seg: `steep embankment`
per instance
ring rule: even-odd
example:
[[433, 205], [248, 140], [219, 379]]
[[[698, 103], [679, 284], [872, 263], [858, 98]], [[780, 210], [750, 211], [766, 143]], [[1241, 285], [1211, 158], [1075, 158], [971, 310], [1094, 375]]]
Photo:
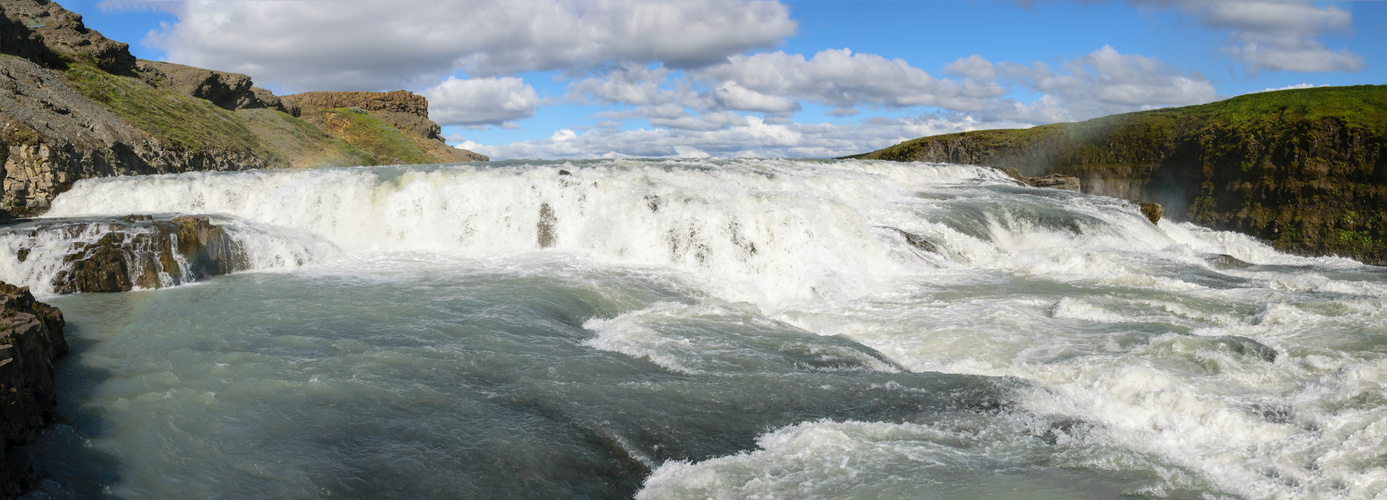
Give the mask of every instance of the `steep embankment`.
[[1168, 207], [1167, 215], [1219, 229], [1240, 231], [1272, 242], [1280, 250], [1300, 253], [1345, 255], [1379, 265], [1387, 264], [1387, 230], [1382, 208], [1387, 206], [1387, 86], [1358, 86], [1291, 90], [1252, 94], [1210, 104], [1116, 115], [1077, 123], [1064, 123], [1019, 130], [989, 130], [920, 138], [862, 155], [856, 158], [961, 163], [1015, 168], [1027, 175], [1057, 173], [1078, 176], [1086, 193], [1156, 201]]
[[[12, 445], [27, 443], [35, 438], [41, 428], [55, 418], [54, 411], [56, 392], [53, 385], [54, 361], [68, 350], [63, 333], [64, 321], [61, 311], [49, 305], [36, 301], [27, 289], [0, 282], [0, 450], [6, 450]], [[0, 498], [11, 498], [20, 493], [26, 480], [22, 465], [7, 456], [0, 468]]]
[[420, 105], [411, 118], [376, 118], [373, 111], [355, 120], [368, 123], [368, 127], [321, 127], [296, 116], [299, 107], [288, 107], [269, 91], [255, 87], [248, 76], [171, 64], [136, 60], [125, 45], [84, 27], [80, 16], [46, 0], [11, 0], [0, 5], [0, 165], [3, 193], [0, 197], [0, 219], [41, 212], [76, 180], [92, 177], [196, 171], [335, 166], [409, 162], [429, 163], [486, 160], [483, 156], [449, 147], [437, 136], [437, 125], [427, 119], [427, 101], [406, 92], [397, 92], [418, 99]]

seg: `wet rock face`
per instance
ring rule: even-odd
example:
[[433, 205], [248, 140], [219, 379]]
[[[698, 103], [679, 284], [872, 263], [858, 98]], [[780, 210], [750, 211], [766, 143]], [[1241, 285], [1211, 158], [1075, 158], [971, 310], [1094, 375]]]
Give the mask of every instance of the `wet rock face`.
[[1039, 177], [1030, 177], [1020, 174], [1016, 168], [1006, 167], [994, 167], [1016, 180], [1026, 185], [1034, 187], [1062, 189], [1077, 192], [1081, 192], [1081, 183], [1078, 177], [1060, 174], [1051, 174]]
[[1059, 174], [1052, 174], [1040, 177], [1026, 177], [1022, 181], [1034, 187], [1039, 187], [1061, 189], [1077, 192], [1081, 192], [1081, 185], [1079, 177]]
[[542, 248], [546, 248], [553, 247], [557, 241], [557, 236], [555, 226], [557, 223], [557, 218], [555, 212], [548, 203], [542, 203], [539, 212], [539, 221], [537, 225], [537, 243]]
[[[55, 420], [54, 361], [69, 350], [63, 334], [64, 321], [62, 313], [58, 309], [35, 300], [27, 288], [0, 282], [0, 448], [27, 443], [36, 437], [40, 429]], [[0, 474], [0, 497], [9, 498], [20, 493], [23, 477], [23, 471], [3, 470]]]
[[1153, 224], [1157, 224], [1162, 217], [1164, 212], [1163, 206], [1157, 203], [1143, 202], [1139, 202], [1140, 210], [1142, 214], [1148, 218]]
[[[230, 237], [222, 227], [211, 224], [207, 217], [197, 216], [178, 217], [168, 220], [154, 220], [147, 216], [130, 216], [123, 221], [128, 224], [105, 234], [95, 242], [73, 244], [71, 251], [64, 259], [65, 269], [57, 274], [52, 284], [57, 293], [129, 291], [135, 287], [155, 288], [194, 281], [247, 268], [244, 249]], [[78, 223], [58, 229], [76, 234], [86, 231], [88, 224]]]

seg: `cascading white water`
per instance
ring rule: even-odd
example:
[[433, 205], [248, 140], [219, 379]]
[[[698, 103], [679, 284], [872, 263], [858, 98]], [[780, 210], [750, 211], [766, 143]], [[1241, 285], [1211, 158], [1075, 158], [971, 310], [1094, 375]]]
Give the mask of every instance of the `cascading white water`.
[[[697, 275], [725, 297], [769, 306], [821, 296], [857, 297], [883, 287], [888, 280], [935, 266], [994, 267], [1032, 272], [1123, 273], [1103, 261], [1076, 262], [1074, 248], [1100, 248], [1133, 253], [1173, 247], [1172, 257], [1194, 263], [1202, 253], [1227, 253], [1257, 263], [1298, 262], [1245, 238], [1219, 233], [1210, 238], [1180, 227], [1162, 231], [1147, 223], [1130, 203], [1057, 191], [1021, 197], [981, 187], [1013, 184], [995, 170], [955, 165], [913, 165], [867, 162], [817, 163], [770, 160], [738, 163], [616, 161], [577, 166], [568, 163], [539, 166], [489, 167], [375, 168], [192, 174], [84, 180], [56, 200], [47, 217], [117, 216], [134, 213], [188, 213], [228, 215], [263, 227], [293, 229], [325, 239], [349, 253], [417, 251], [474, 257], [538, 250], [545, 246], [606, 264], [669, 266]], [[909, 245], [901, 230], [935, 242], [940, 255], [925, 255]], [[260, 265], [299, 260], [275, 257]], [[259, 251], [256, 255], [282, 255], [282, 251]]]
[[[1101, 470], [1157, 470], [1166, 483], [1144, 494], [1204, 488], [1257, 497], [1312, 495], [1371, 496], [1387, 488], [1387, 468], [1376, 457], [1387, 456], [1387, 411], [1381, 378], [1387, 358], [1379, 354], [1387, 327], [1387, 279], [1380, 270], [1339, 258], [1307, 258], [1283, 254], [1249, 237], [1166, 221], [1153, 226], [1129, 201], [1019, 186], [994, 170], [969, 166], [850, 161], [736, 160], [620, 161], [209, 173], [84, 180], [56, 199], [46, 219], [115, 217], [133, 213], [214, 214], [246, 245], [260, 270], [329, 265], [370, 273], [387, 256], [411, 255], [425, 261], [574, 263], [586, 267], [672, 274], [704, 295], [698, 303], [665, 300], [612, 317], [582, 318], [591, 336], [578, 345], [651, 361], [662, 370], [686, 376], [719, 377], [766, 365], [763, 347], [832, 357], [832, 370], [879, 372], [939, 372], [1016, 378], [1027, 383], [1009, 420], [941, 425], [806, 420], [762, 436], [762, 450], [700, 462], [659, 462], [643, 496], [851, 495], [859, 474], [911, 474], [911, 456], [938, 454], [988, 433], [1017, 432], [1070, 420], [1049, 444], [1028, 438], [1000, 441], [984, 455], [938, 459], [936, 471], [994, 461]], [[0, 255], [0, 279], [41, 287], [59, 265], [63, 246], [97, 233], [43, 240], [12, 232], [0, 235], [0, 246], [35, 248], [25, 262]], [[876, 352], [758, 340], [757, 332], [785, 329], [851, 340]], [[879, 493], [920, 491], [921, 483], [902, 480]], [[806, 486], [805, 475], [821, 478], [822, 487]]]

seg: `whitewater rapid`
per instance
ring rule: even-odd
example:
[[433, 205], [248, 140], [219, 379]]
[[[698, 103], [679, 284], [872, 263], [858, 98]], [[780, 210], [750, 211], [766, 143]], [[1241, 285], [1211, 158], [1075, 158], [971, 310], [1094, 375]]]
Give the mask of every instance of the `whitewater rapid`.
[[[575, 346], [645, 360], [666, 373], [702, 379], [810, 369], [857, 373], [947, 373], [1018, 381], [1007, 407], [990, 416], [925, 422], [809, 418], [764, 432], [753, 449], [704, 460], [647, 460], [651, 471], [640, 498], [783, 496], [982, 495], [970, 486], [1037, 488], [1036, 495], [1062, 497], [1082, 471], [1138, 471], [1160, 479], [1122, 494], [1188, 496], [1201, 492], [1263, 498], [1318, 496], [1373, 498], [1387, 487], [1387, 273], [1347, 259], [1285, 255], [1250, 237], [1165, 220], [1152, 225], [1131, 201], [1021, 186], [995, 170], [971, 166], [858, 161], [734, 160], [611, 160], [183, 174], [82, 180], [56, 199], [43, 220], [99, 220], [133, 214], [209, 214], [246, 247], [253, 271], [295, 275], [372, 273], [440, 262], [489, 263], [505, 270], [574, 266], [600, 274], [653, 273], [688, 287], [689, 293], [579, 319], [588, 336]], [[79, 236], [23, 231], [0, 232], [0, 279], [46, 291], [68, 245], [100, 237], [95, 229]], [[997, 483], [967, 470], [1047, 470], [1052, 483]], [[14, 255], [19, 248], [34, 249], [22, 263]], [[1094, 479], [1095, 488], [1125, 488]]]

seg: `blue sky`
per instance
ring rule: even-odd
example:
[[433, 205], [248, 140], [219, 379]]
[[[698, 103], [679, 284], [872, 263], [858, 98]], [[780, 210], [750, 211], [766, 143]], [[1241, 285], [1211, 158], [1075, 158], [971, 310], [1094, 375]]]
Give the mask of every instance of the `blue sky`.
[[129, 43], [138, 57], [251, 74], [257, 84], [281, 94], [313, 90], [412, 90], [430, 98], [432, 116], [452, 143], [499, 159], [634, 156], [756, 156], [829, 157], [868, 151], [918, 136], [977, 129], [1023, 127], [1143, 109], [1202, 103], [1251, 92], [1296, 86], [1386, 84], [1387, 2], [1313, 2], [1296, 0], [958, 1], [698, 1], [552, 0], [548, 1], [302, 0], [195, 2], [156, 0], [60, 1], [108, 37]]

